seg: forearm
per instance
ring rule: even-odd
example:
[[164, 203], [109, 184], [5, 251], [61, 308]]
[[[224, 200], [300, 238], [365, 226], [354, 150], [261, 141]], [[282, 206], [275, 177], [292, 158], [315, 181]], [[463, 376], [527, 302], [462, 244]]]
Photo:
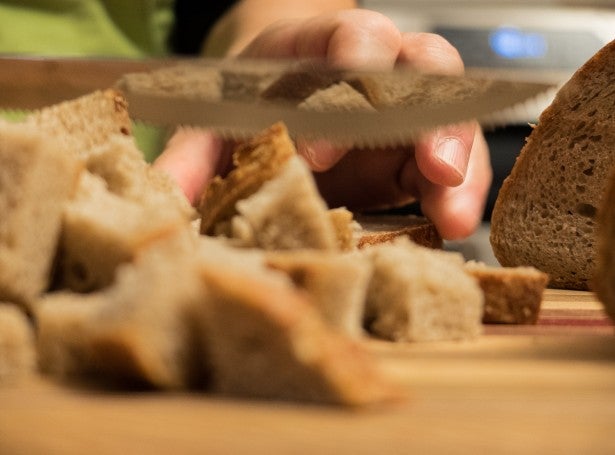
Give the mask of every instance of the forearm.
[[221, 18], [205, 40], [203, 47], [203, 54], [210, 56], [236, 55], [256, 36], [266, 27], [277, 21], [287, 19], [297, 19], [306, 18], [337, 10], [356, 7], [356, 0], [288, 0], [284, 1], [276, 0], [241, 0], [225, 15]]

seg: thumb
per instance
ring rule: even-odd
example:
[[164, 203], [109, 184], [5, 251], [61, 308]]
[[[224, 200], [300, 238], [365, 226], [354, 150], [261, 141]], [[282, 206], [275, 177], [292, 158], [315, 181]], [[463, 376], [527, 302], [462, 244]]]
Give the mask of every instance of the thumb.
[[464, 181], [467, 171], [477, 126], [474, 122], [463, 123], [440, 128], [434, 132], [417, 140], [415, 144], [415, 155], [418, 168], [427, 179], [433, 183], [450, 187], [458, 186]]

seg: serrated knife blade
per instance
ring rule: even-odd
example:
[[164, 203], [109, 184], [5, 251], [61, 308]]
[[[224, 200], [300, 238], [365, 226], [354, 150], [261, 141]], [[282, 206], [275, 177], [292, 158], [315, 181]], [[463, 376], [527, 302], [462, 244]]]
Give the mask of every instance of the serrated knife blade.
[[[226, 59], [156, 60], [5, 57], [0, 59], [0, 108], [25, 109], [38, 108], [81, 95], [94, 90], [117, 86], [127, 98], [130, 113], [133, 119], [154, 125], [169, 127], [188, 125], [210, 128], [227, 137], [238, 138], [252, 135], [279, 121], [285, 123], [291, 135], [308, 139], [323, 139], [346, 145], [375, 147], [407, 143], [426, 131], [444, 125], [475, 119], [488, 127], [506, 120], [506, 111], [523, 109], [523, 104], [556, 87], [554, 82], [465, 76], [420, 75], [403, 69], [382, 72], [370, 71], [343, 71], [329, 67], [317, 61], [283, 61]], [[240, 96], [227, 96], [223, 91], [222, 96], [210, 98], [195, 95], [194, 90], [168, 92], [146, 89], [142, 86], [124, 83], [134, 74], [147, 78], [178, 65], [190, 69], [214, 68], [236, 84], [244, 78], [262, 78], [253, 85], [269, 83], [288, 73], [316, 78], [319, 83], [335, 84], [341, 81], [362, 82], [366, 80], [383, 93], [399, 87], [404, 89], [403, 102], [378, 104], [376, 110], [343, 110], [335, 109], [311, 110], [298, 108], [298, 100], [278, 99], [263, 99], [259, 91], [249, 90]]]
[[131, 116], [138, 120], [160, 126], [186, 125], [210, 128], [227, 137], [238, 138], [252, 135], [279, 121], [284, 122], [292, 136], [308, 139], [325, 139], [339, 144], [373, 146], [382, 146], [402, 144], [413, 140], [420, 134], [443, 125], [452, 124], [475, 119], [484, 126], [490, 127], [505, 120], [507, 109], [518, 109], [520, 104], [542, 93], [551, 87], [545, 84], [498, 81], [486, 91], [463, 100], [453, 100], [436, 105], [422, 104], [384, 108], [377, 111], [312, 111], [300, 110], [293, 106], [271, 103], [253, 103], [231, 100], [210, 100], [175, 97], [144, 93], [125, 92]]
[[[450, 76], [419, 73], [402, 68], [388, 71], [344, 70], [329, 67], [318, 61], [244, 61], [235, 59], [205, 62], [191, 66], [177, 67], [174, 71], [162, 70], [147, 74], [127, 75], [118, 85], [126, 97], [131, 115], [143, 122], [164, 126], [186, 125], [210, 128], [227, 137], [238, 138], [252, 135], [277, 122], [283, 122], [292, 136], [309, 140], [324, 139], [341, 145], [379, 147], [412, 142], [417, 136], [440, 126], [477, 119], [484, 126], [493, 126], [506, 120], [506, 111], [519, 111], [525, 103], [555, 87], [551, 81], [539, 81], [495, 79], [482, 76]], [[311, 86], [311, 94], [325, 90], [343, 82], [359, 96], [364, 96], [372, 104], [369, 109], [340, 105], [305, 108], [306, 86]], [[204, 85], [204, 93], [194, 89], [194, 75], [199, 73], [205, 76], [212, 67], [222, 72], [220, 96], [209, 93], [211, 86]], [[236, 91], [237, 80], [243, 78], [253, 86], [251, 90]], [[231, 79], [233, 86], [230, 94], [225, 85]]]

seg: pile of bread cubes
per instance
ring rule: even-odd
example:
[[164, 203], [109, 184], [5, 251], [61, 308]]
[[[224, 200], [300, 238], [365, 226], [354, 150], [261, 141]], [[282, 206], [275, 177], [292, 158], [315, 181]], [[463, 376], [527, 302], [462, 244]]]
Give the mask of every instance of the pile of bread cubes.
[[194, 209], [171, 178], [146, 163], [133, 138], [126, 102], [120, 91], [110, 88], [34, 112], [19, 123], [0, 122], [0, 302], [0, 381], [17, 380], [25, 374], [39, 372], [64, 382], [80, 381], [101, 386], [203, 391], [225, 395], [328, 403], [354, 407], [398, 400], [403, 394], [381, 368], [369, 347], [371, 339], [410, 342], [474, 339], [481, 335], [483, 323], [535, 323], [548, 276], [532, 267], [495, 268], [465, 261], [459, 254], [443, 251], [436, 230], [426, 219], [384, 219], [377, 228], [344, 208], [329, 208], [318, 192], [312, 173], [299, 155], [283, 123], [276, 124], [236, 146], [229, 175], [214, 177]]
[[[394, 243], [376, 241], [386, 233], [365, 234], [347, 209], [329, 209], [319, 194], [311, 173], [298, 154], [282, 123], [237, 146], [233, 156], [235, 167], [226, 177], [216, 177], [204, 193], [198, 211], [191, 207], [171, 179], [145, 162], [133, 138], [126, 104], [120, 92], [108, 89], [41, 110], [20, 123], [0, 125], [1, 194], [0, 277], [2, 352], [2, 373], [33, 366], [56, 378], [162, 389], [198, 389], [234, 395], [360, 405], [387, 400], [398, 395], [361, 341], [371, 335], [397, 341], [455, 340], [473, 339], [480, 334], [485, 300], [476, 279], [467, 272], [462, 257], [416, 244], [402, 235]], [[357, 248], [360, 239], [369, 247]]]

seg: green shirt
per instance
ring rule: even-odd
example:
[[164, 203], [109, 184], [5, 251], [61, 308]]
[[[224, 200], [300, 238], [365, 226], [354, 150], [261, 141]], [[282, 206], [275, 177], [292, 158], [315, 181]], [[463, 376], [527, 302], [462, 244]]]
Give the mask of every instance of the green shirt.
[[[0, 53], [25, 55], [133, 57], [160, 56], [169, 53], [167, 42], [173, 22], [173, 0], [0, 0]], [[133, 131], [138, 145], [148, 162], [152, 160], [162, 151], [167, 132], [135, 123]]]
[[173, 22], [173, 0], [0, 0], [0, 53], [79, 56], [111, 56], [134, 57], [150, 55], [160, 56], [168, 53], [167, 39]]

